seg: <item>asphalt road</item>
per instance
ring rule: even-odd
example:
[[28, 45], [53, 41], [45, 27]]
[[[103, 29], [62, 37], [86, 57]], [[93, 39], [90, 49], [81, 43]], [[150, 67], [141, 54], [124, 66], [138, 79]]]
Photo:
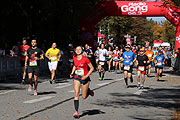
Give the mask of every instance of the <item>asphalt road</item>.
[[[98, 81], [98, 73], [94, 72], [91, 76], [92, 81], [90, 87], [95, 93], [94, 97], [89, 96], [86, 100], [80, 99], [80, 107], [79, 105], [80, 119], [83, 120], [171, 120], [175, 119], [179, 107], [180, 93], [180, 76], [174, 74], [167, 69], [166, 72], [158, 83], [155, 78], [155, 74], [153, 72], [150, 78], [146, 78], [145, 89], [139, 91], [136, 87], [136, 70], [134, 70], [133, 79], [134, 77], [134, 82], [132, 83], [129, 82], [131, 88], [125, 88], [125, 86], [123, 78], [123, 74], [117, 74], [106, 72], [104, 81]], [[74, 119], [72, 116], [74, 112], [74, 107], [73, 98], [74, 94], [73, 87], [73, 80], [66, 78], [57, 78], [55, 84], [49, 84], [47, 77], [41, 77], [39, 80], [38, 92], [38, 96], [34, 96], [33, 93], [28, 93], [27, 90], [28, 85], [21, 85], [17, 83], [0, 83], [0, 120], [65, 120], [69, 120]]]

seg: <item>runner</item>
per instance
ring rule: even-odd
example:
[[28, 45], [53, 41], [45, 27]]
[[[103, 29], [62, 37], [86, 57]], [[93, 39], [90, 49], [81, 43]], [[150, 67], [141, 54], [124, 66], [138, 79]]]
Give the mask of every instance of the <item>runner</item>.
[[98, 45], [97, 49], [94, 54], [96, 61], [96, 66], [97, 64], [96, 68], [98, 72], [98, 68], [99, 58], [99, 47]]
[[[149, 63], [149, 60], [147, 56], [145, 55], [144, 54], [144, 50], [142, 49], [141, 48], [138, 56], [137, 54], [137, 61], [136, 59], [137, 67], [137, 79], [138, 85], [137, 83], [137, 88], [142, 89], [143, 89], [144, 84], [145, 80], [146, 68], [147, 63]], [[141, 84], [140, 81], [140, 74], [142, 78]]]
[[130, 46], [128, 45], [125, 47], [126, 51], [124, 52], [122, 58], [123, 56], [123, 60], [121, 61], [123, 61], [124, 69], [124, 78], [127, 89], [129, 87], [128, 84], [128, 76], [130, 79], [132, 84], [133, 80], [132, 74], [133, 64], [136, 60], [136, 55], [130, 50]]
[[149, 46], [147, 52], [146, 50], [145, 55], [147, 55], [150, 62], [148, 64], [148, 70], [147, 77], [150, 77], [151, 70], [153, 57], [154, 56], [154, 52], [152, 50], [151, 46]]
[[[99, 63], [98, 67], [99, 73], [99, 80], [104, 80], [105, 68], [106, 56], [108, 56], [108, 52], [107, 51], [104, 47], [104, 46], [103, 42], [101, 45], [101, 49], [99, 51]], [[102, 77], [101, 75], [102, 72]]]
[[32, 77], [34, 73], [34, 93], [35, 97], [37, 94], [38, 78], [39, 74], [39, 70], [40, 60], [44, 59], [42, 58], [42, 54], [43, 55], [41, 50], [38, 47], [37, 49], [37, 44], [36, 40], [32, 40], [31, 43], [32, 47], [28, 49], [26, 58], [25, 62], [25, 66], [28, 66], [28, 77], [30, 84], [28, 90], [30, 93], [32, 90], [33, 86]]
[[160, 50], [159, 49], [158, 54], [155, 58], [154, 60], [157, 73], [156, 72], [157, 77], [157, 81], [159, 81], [159, 77], [162, 77], [163, 70], [163, 66], [165, 63], [165, 58], [163, 54], [162, 56], [162, 51]]
[[[89, 77], [92, 72], [93, 72], [94, 68], [92, 64], [88, 58], [82, 55], [82, 48], [81, 46], [77, 46], [75, 51], [77, 56], [73, 58], [74, 64], [72, 71], [70, 75], [70, 78], [73, 78], [73, 74], [75, 73], [74, 78], [74, 87], [75, 95], [74, 100], [75, 114], [74, 112], [73, 117], [78, 118], [79, 118], [78, 107], [79, 109], [79, 101], [80, 87], [82, 91], [82, 93], [81, 91], [82, 95], [82, 98], [85, 99], [89, 96], [88, 95], [94, 96], [94, 92], [89, 88], [90, 82], [90, 77]], [[88, 70], [88, 65], [90, 68], [89, 72]]]
[[20, 83], [25, 84], [26, 71], [27, 67], [23, 66], [25, 65], [25, 59], [27, 54], [27, 50], [31, 47], [28, 45], [26, 45], [27, 43], [26, 37], [25, 39], [24, 37], [22, 43], [24, 44], [20, 45], [19, 49], [20, 61], [20, 62], [22, 69], [23, 76], [22, 81], [22, 82]]
[[123, 60], [122, 54], [123, 56], [123, 49], [120, 49], [119, 56], [119, 67], [120, 73], [122, 73], [121, 70], [122, 72], [123, 63], [122, 59]]
[[119, 61], [119, 51], [117, 46], [113, 52], [113, 69], [115, 72], [116, 73], [117, 73], [117, 69]]
[[112, 51], [110, 46], [108, 49], [108, 52], [109, 56], [107, 58], [108, 71], [109, 73], [111, 69], [112, 56]]
[[46, 53], [45, 55], [49, 60], [48, 64], [50, 72], [51, 72], [51, 79], [49, 80], [50, 84], [52, 84], [54, 80], [55, 76], [55, 72], [57, 68], [58, 62], [60, 60], [61, 54], [59, 49], [57, 48], [56, 47], [56, 43], [53, 43], [52, 46], [52, 48], [49, 48]]

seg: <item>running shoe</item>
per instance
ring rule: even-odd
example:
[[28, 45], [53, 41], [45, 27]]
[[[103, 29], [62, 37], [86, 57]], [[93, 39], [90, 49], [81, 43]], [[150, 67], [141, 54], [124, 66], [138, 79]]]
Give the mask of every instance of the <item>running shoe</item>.
[[143, 89], [144, 88], [142, 84], [140, 87], [140, 89]]
[[23, 79], [21, 82], [21, 84], [25, 84], [25, 80]]
[[99, 80], [102, 80], [101, 76], [100, 78], [99, 76]]
[[93, 98], [94, 94], [93, 90], [92, 89], [91, 91], [89, 87], [88, 90], [89, 96], [90, 94]]
[[28, 92], [32, 92], [32, 87], [33, 86], [29, 85]]
[[140, 88], [140, 84], [137, 84], [137, 88]]
[[160, 73], [159, 76], [162, 77], [162, 73]]
[[159, 81], [159, 79], [156, 80]]
[[149, 73], [148, 75], [147, 73], [147, 77], [150, 77]]
[[79, 119], [79, 113], [76, 111], [73, 115], [74, 118]]
[[34, 96], [37, 96], [37, 90], [34, 90]]
[[51, 85], [53, 83], [51, 79], [49, 81]]

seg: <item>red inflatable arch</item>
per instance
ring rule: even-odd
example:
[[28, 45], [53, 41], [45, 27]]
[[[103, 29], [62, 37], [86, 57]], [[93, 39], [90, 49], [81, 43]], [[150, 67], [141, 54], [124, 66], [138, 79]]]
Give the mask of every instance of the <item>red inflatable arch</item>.
[[177, 7], [173, 5], [169, 5], [169, 6], [162, 1], [101, 1], [103, 2], [99, 2], [93, 10], [82, 17], [81, 22], [81, 39], [83, 43], [88, 43], [93, 46], [94, 45], [94, 41], [95, 25], [101, 20], [107, 16], [119, 16], [138, 17], [159, 17], [163, 16], [167, 18], [175, 27], [176, 25], [176, 30], [175, 49], [176, 49], [180, 48], [180, 8]]

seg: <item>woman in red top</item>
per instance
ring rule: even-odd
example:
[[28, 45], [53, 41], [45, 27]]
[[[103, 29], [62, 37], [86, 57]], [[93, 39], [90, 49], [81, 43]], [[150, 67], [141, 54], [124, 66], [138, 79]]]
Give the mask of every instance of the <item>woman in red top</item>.
[[[73, 74], [75, 73], [74, 78], [74, 87], [75, 95], [74, 100], [75, 114], [74, 112], [73, 117], [78, 118], [79, 118], [78, 108], [79, 106], [79, 98], [80, 88], [82, 89], [81, 94], [82, 92], [82, 98], [85, 99], [89, 96], [88, 95], [94, 96], [94, 92], [93, 91], [89, 89], [90, 82], [90, 78], [89, 77], [92, 72], [93, 72], [94, 68], [89, 59], [86, 57], [82, 55], [83, 51], [81, 46], [77, 46], [75, 51], [77, 56], [73, 58], [74, 64], [72, 71], [70, 75], [70, 78], [73, 78]], [[89, 72], [88, 70], [88, 65], [90, 68]]]

